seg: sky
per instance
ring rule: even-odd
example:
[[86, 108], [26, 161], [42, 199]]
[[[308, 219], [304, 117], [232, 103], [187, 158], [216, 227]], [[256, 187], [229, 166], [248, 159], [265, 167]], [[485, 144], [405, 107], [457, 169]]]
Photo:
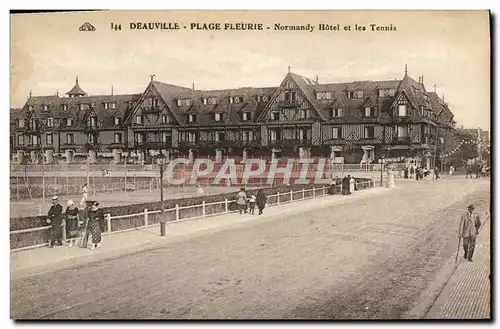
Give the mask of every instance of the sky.
[[[243, 87], [267, 87], [280, 85], [290, 66], [292, 72], [314, 79], [318, 76], [320, 84], [361, 80], [383, 80], [402, 79], [406, 64], [410, 76], [417, 80], [422, 74], [427, 91], [435, 91], [444, 98], [454, 113], [459, 126], [490, 129], [490, 60], [489, 15], [487, 11], [425, 11], [415, 12], [393, 11], [389, 12], [375, 11], [286, 11], [274, 12], [256, 11], [190, 12], [172, 11], [115, 11], [110, 12], [62, 13], [11, 15], [11, 108], [23, 107], [31, 90], [33, 96], [63, 94], [72, 88], [77, 74], [82, 89], [91, 95], [111, 94], [112, 85], [115, 94], [142, 93], [150, 80], [150, 74], [155, 74], [155, 80], [187, 87], [194, 85], [196, 89], [219, 89]], [[270, 28], [262, 31], [190, 30], [190, 23], [217, 23], [261, 23]], [[178, 22], [181, 30], [129, 30], [130, 22]], [[274, 31], [274, 24], [289, 25], [314, 25], [314, 31]], [[318, 31], [318, 24], [340, 25], [342, 31]], [[396, 27], [397, 31], [371, 31], [369, 24]], [[93, 32], [79, 32], [79, 26], [88, 21], [97, 29]], [[109, 28], [112, 22], [122, 25], [122, 31], [116, 31]], [[366, 31], [354, 31], [356, 25], [368, 27]], [[351, 31], [342, 30], [345, 25], [351, 25]]]

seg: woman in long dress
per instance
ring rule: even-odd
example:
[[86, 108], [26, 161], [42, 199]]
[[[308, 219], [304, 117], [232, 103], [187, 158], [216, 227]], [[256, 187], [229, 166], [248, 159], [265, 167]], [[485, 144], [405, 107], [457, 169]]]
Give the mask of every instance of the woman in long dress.
[[355, 180], [352, 176], [349, 180], [349, 190], [350, 194], [354, 193], [355, 189]]
[[99, 202], [94, 202], [91, 206], [90, 211], [89, 209], [88, 216], [89, 220], [88, 225], [91, 236], [92, 234], [92, 239], [91, 250], [100, 248], [101, 244], [101, 233], [102, 235], [101, 227], [101, 223], [105, 220], [101, 209], [99, 209]]
[[72, 200], [68, 200], [67, 204], [67, 208], [65, 213], [66, 221], [66, 237], [69, 241], [68, 247], [72, 247], [77, 245], [78, 229], [78, 223], [79, 211]]
[[263, 189], [260, 189], [257, 194], [256, 199], [256, 204], [259, 210], [259, 215], [262, 215], [263, 213], [263, 209], [265, 208], [267, 201], [267, 197]]
[[237, 198], [236, 202], [238, 206], [239, 212], [241, 214], [246, 213], [247, 211], [247, 195], [244, 188], [241, 188], [239, 193], [237, 194]]
[[82, 188], [82, 198], [80, 204], [81, 207], [85, 206], [85, 204], [88, 198], [88, 185], [89, 184], [85, 183]]

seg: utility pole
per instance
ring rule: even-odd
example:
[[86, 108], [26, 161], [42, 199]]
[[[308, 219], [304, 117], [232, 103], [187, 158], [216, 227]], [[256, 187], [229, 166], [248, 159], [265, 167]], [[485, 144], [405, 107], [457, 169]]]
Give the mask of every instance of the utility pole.
[[42, 203], [45, 207], [45, 180], [44, 163], [44, 158], [43, 151], [44, 153], [43, 146], [42, 147]]
[[380, 187], [383, 187], [383, 166], [385, 161], [385, 157], [383, 156], [382, 155], [380, 166]]
[[166, 234], [166, 223], [163, 216], [164, 214], [164, 204], [163, 185], [164, 167], [164, 163], [163, 158], [159, 168], [160, 174], [160, 196], [161, 206], [160, 225], [161, 236], [165, 236]]

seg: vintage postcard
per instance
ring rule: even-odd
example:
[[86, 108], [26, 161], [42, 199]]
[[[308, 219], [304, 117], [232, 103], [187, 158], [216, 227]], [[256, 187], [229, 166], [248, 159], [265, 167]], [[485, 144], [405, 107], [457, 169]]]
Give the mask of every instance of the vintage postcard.
[[490, 212], [491, 207], [490, 100], [490, 11], [70, 11], [45, 13], [11, 13], [10, 187], [10, 315], [13, 320], [54, 319], [259, 319], [352, 320], [367, 319], [491, 319]]

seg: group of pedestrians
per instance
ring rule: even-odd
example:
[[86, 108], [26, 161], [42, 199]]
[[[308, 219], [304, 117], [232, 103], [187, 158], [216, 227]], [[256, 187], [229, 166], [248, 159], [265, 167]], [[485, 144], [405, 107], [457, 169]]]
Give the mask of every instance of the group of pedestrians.
[[75, 204], [72, 200], [68, 200], [65, 212], [63, 212], [63, 208], [59, 201], [59, 197], [55, 196], [52, 199], [52, 205], [48, 213], [47, 223], [51, 226], [50, 231], [50, 239], [49, 246], [52, 248], [63, 245], [63, 240], [66, 242], [68, 247], [78, 246], [87, 249], [89, 237], [91, 236], [91, 250], [99, 249], [101, 245], [102, 226], [104, 222], [103, 212], [99, 207], [99, 202], [95, 201], [86, 201], [85, 205], [81, 210], [77, 208]]
[[254, 214], [256, 206], [259, 210], [258, 215], [262, 215], [265, 207], [267, 203], [267, 197], [263, 189], [258, 190], [256, 195], [252, 193], [249, 197], [246, 192], [243, 186], [238, 193], [236, 197], [236, 202], [240, 215], [248, 213], [250, 214]]

